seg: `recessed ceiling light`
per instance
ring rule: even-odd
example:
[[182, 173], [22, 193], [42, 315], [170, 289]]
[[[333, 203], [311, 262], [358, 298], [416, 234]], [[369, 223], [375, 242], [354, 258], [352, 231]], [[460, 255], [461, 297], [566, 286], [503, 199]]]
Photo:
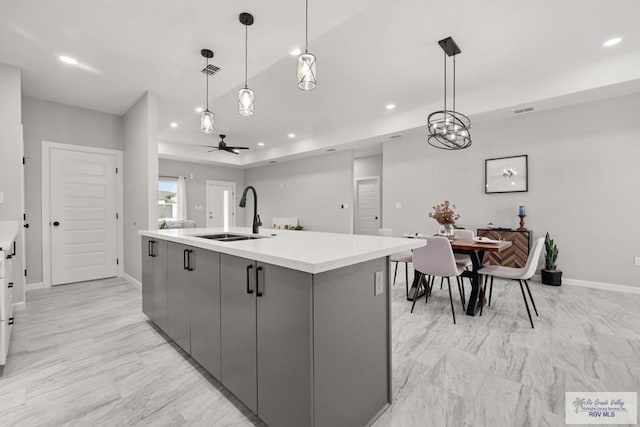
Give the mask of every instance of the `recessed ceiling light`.
[[290, 138], [294, 138], [296, 135], [293, 133], [289, 133], [288, 136]]
[[196, 107], [195, 110], [196, 113], [200, 113], [204, 111], [205, 110], [201, 107]]
[[74, 58], [66, 56], [61, 56], [60, 55], [59, 60], [67, 64], [72, 65], [77, 65], [78, 63], [78, 61]]
[[293, 49], [290, 53], [290, 55], [295, 56], [297, 56], [301, 54], [301, 50], [300, 48], [297, 48]]
[[264, 146], [265, 145], [264, 142], [258, 142], [257, 145], [260, 146]]
[[622, 38], [618, 37], [617, 37], [606, 41], [606, 42], [603, 43], [603, 46], [608, 47], [614, 46], [622, 41]]
[[177, 128], [178, 126], [179, 125], [175, 122], [171, 122], [173, 123], [170, 123], [170, 126], [173, 128]]
[[386, 109], [391, 110], [396, 108], [396, 105], [392, 103], [386, 105]]

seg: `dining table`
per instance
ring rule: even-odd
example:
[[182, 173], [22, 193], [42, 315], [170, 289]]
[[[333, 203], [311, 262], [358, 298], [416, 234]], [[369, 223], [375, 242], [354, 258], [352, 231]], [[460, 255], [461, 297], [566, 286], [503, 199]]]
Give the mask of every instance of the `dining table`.
[[[450, 241], [452, 249], [454, 253], [465, 254], [469, 255], [472, 262], [472, 269], [463, 271], [461, 277], [470, 279], [472, 287], [466, 306], [466, 314], [473, 317], [477, 314], [484, 303], [484, 295], [482, 295], [482, 284], [483, 276], [478, 272], [483, 266], [485, 252], [494, 252], [499, 253], [512, 246], [512, 242], [508, 241], [499, 241], [481, 242], [476, 239], [455, 239]], [[413, 301], [414, 297], [418, 298], [422, 295], [415, 295], [418, 287], [420, 277], [418, 273], [414, 271], [414, 278], [406, 300]], [[416, 238], [425, 238], [421, 235], [418, 234], [414, 235], [405, 235], [405, 237]]]

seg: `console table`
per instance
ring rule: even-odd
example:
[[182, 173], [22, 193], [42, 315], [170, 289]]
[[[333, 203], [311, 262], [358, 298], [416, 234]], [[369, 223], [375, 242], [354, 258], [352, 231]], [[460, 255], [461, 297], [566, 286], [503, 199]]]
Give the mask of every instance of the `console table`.
[[477, 236], [481, 237], [485, 237], [496, 240], [503, 240], [512, 242], [512, 246], [501, 252], [491, 252], [486, 254], [484, 261], [484, 265], [499, 265], [520, 268], [525, 266], [529, 253], [532, 230], [512, 230], [478, 229]]

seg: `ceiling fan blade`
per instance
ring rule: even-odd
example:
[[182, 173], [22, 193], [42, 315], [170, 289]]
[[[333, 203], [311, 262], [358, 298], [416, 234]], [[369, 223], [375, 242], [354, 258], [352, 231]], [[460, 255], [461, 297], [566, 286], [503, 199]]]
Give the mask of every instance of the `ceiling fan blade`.
[[245, 149], [249, 149], [249, 147], [232, 146], [227, 146], [227, 148], [232, 149], [239, 149], [237, 150]]
[[237, 155], [238, 153], [234, 151], [231, 147], [226, 147], [222, 150], [225, 151], [226, 151], [233, 154]]
[[198, 146], [210, 148], [215, 149], [219, 148], [218, 147], [216, 144], [216, 146], [202, 145], [198, 145]]

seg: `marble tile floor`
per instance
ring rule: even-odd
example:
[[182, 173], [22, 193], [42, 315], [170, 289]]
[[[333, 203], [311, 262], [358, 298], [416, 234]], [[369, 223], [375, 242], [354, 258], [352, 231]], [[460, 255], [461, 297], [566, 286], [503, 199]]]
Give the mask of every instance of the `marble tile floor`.
[[[480, 317], [465, 317], [458, 297], [454, 299], [458, 325], [452, 323], [447, 290], [436, 287], [427, 305], [420, 301], [411, 315], [409, 302], [404, 299], [404, 283], [398, 282], [393, 289], [393, 377], [394, 404], [377, 420], [374, 426], [564, 426], [564, 391], [640, 391], [640, 296], [571, 286], [552, 287], [531, 283], [541, 317], [534, 318], [536, 329], [530, 328], [518, 285], [495, 280], [492, 306]], [[156, 330], [141, 312], [140, 288], [122, 279], [108, 279], [28, 292], [26, 310], [17, 312], [8, 362], [0, 378], [0, 426], [89, 426], [152, 425], [241, 426], [262, 425], [257, 418], [199, 366]]]

